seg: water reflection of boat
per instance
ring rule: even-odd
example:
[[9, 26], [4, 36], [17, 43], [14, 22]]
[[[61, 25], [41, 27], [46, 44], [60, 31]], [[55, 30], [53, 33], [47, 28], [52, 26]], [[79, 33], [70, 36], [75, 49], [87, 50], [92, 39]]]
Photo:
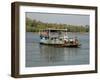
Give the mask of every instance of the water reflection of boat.
[[65, 53], [64, 55], [64, 48], [56, 48], [58, 47], [55, 48], [50, 46], [40, 45], [41, 58], [44, 59], [45, 63], [48, 62], [46, 63], [51, 65], [51, 63], [58, 64], [60, 64], [60, 62], [64, 61], [65, 58], [64, 57]]
[[40, 30], [39, 35], [40, 33], [40, 44], [48, 45], [52, 46], [61, 47], [79, 47], [80, 46], [79, 39], [78, 41], [77, 37], [73, 38], [69, 38], [67, 33], [67, 29], [46, 29], [44, 30]]
[[40, 46], [40, 54], [41, 52], [40, 57], [42, 60], [40, 60], [46, 62], [44, 63], [50, 66], [57, 65], [69, 65], [70, 63], [70, 65], [75, 63], [78, 61], [74, 62], [76, 58], [77, 60], [78, 58], [77, 59], [78, 55], [78, 52], [77, 51], [81, 49], [77, 48], [63, 48], [59, 47], [61, 48], [55, 47], [55, 48], [51, 46], [41, 45]]

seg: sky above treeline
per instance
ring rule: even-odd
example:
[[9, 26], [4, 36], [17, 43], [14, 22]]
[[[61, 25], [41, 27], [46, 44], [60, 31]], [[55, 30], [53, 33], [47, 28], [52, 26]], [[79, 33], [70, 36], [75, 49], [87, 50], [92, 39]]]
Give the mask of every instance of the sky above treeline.
[[89, 21], [90, 17], [89, 15], [82, 15], [76, 14], [78, 15], [74, 14], [62, 14], [56, 13], [58, 14], [50, 13], [40, 13], [30, 12], [26, 12], [26, 17], [31, 19], [34, 20], [40, 21], [46, 23], [51, 23], [64, 24], [78, 25], [84, 25], [82, 26], [86, 25], [90, 25], [89, 24], [90, 19]]

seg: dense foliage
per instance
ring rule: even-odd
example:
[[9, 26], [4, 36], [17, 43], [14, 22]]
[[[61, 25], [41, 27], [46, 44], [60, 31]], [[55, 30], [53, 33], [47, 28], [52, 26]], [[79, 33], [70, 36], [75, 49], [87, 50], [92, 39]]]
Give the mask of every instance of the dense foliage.
[[29, 32], [37, 32], [41, 29], [53, 28], [54, 29], [68, 29], [68, 32], [89, 32], [89, 25], [81, 26], [83, 25], [78, 26], [78, 25], [64, 24], [52, 23], [44, 23], [40, 21], [32, 20], [28, 18], [26, 18], [26, 31]]

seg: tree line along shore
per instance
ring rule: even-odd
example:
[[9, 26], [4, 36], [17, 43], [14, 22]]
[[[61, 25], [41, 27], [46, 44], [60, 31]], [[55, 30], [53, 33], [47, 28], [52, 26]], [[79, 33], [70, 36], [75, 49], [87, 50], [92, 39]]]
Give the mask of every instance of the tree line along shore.
[[49, 28], [58, 29], [67, 29], [69, 33], [70, 32], [89, 32], [89, 25], [83, 25], [85, 26], [81, 25], [77, 25], [65, 24], [51, 23], [45, 23], [41, 21], [33, 20], [29, 18], [26, 18], [26, 32], [39, 32], [40, 29], [45, 29]]

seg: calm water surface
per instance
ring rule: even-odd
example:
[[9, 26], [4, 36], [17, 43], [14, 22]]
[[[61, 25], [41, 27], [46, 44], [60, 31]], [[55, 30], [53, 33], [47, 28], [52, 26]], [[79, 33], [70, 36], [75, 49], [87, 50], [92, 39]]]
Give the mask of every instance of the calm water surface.
[[85, 64], [89, 64], [89, 34], [87, 33], [68, 33], [69, 35], [69, 37], [75, 37], [77, 34], [78, 39], [79, 39], [81, 44], [82, 44], [80, 48], [61, 48], [50, 46], [40, 45], [39, 42], [40, 39], [38, 34], [30, 32], [27, 32], [26, 35], [26, 67], [30, 67], [49, 66], [70, 65], [78, 65]]

